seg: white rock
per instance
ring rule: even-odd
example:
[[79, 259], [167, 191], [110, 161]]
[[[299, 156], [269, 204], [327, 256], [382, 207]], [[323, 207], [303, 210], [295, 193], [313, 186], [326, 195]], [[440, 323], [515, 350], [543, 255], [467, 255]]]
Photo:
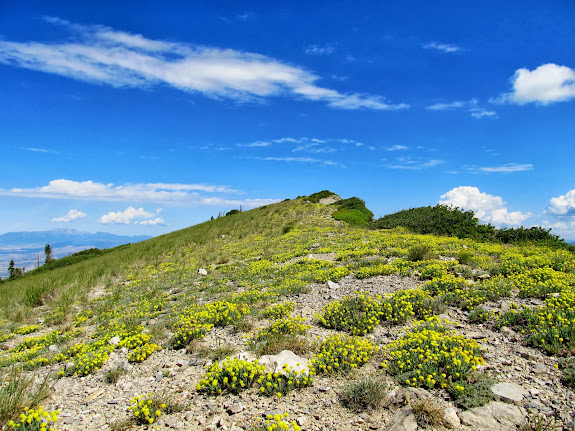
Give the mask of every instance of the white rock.
[[524, 397], [529, 396], [529, 391], [519, 385], [515, 383], [510, 383], [507, 382], [503, 383], [498, 383], [494, 385], [490, 388], [493, 393], [498, 396], [504, 401], [511, 402], [518, 402], [522, 401]]
[[108, 341], [109, 345], [118, 345], [120, 341], [120, 337], [118, 336], [114, 336]]
[[397, 412], [394, 416], [389, 424], [388, 423], [387, 431], [416, 431], [418, 427], [412, 408], [410, 406], [406, 406]]
[[327, 284], [330, 289], [339, 289], [340, 287], [340, 285], [339, 284], [334, 282], [328, 279]]
[[200, 275], [204, 275], [204, 276], [208, 274], [206, 269], [202, 268], [201, 267], [198, 271], [199, 276]]
[[449, 407], [443, 410], [443, 422], [446, 427], [450, 429], [458, 428], [459, 427], [461, 423], [459, 417], [458, 417], [456, 409], [452, 407]]
[[506, 431], [513, 429], [524, 421], [526, 415], [523, 409], [517, 406], [495, 401], [493, 401], [483, 406], [470, 409], [459, 414], [462, 424], [475, 428], [477, 430]]

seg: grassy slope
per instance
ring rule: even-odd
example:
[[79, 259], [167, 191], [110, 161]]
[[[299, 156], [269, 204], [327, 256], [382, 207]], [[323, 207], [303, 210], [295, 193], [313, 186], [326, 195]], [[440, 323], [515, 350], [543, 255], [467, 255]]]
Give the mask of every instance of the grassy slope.
[[294, 201], [285, 201], [280, 203], [202, 223], [185, 229], [157, 237], [116, 250], [102, 256], [98, 256], [70, 266], [38, 274], [31, 274], [11, 282], [0, 284], [0, 321], [21, 322], [37, 318], [37, 313], [33, 311], [36, 306], [44, 304], [44, 309], [59, 307], [64, 312], [68, 312], [74, 303], [84, 303], [89, 292], [97, 286], [110, 287], [115, 283], [125, 279], [129, 273], [137, 272], [149, 265], [156, 265], [168, 261], [178, 261], [190, 248], [202, 246], [200, 255], [196, 253], [195, 258], [201, 267], [223, 258], [214, 241], [224, 235], [237, 239], [256, 234], [271, 237], [282, 235], [282, 227], [287, 224], [312, 226], [332, 223], [319, 216], [328, 214], [333, 210], [325, 207], [313, 206]]

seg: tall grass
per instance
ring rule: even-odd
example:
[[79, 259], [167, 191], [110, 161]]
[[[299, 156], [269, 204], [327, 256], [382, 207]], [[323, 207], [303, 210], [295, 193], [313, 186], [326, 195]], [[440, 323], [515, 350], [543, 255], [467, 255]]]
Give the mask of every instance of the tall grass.
[[38, 406], [44, 399], [48, 398], [50, 391], [48, 373], [37, 385], [35, 382], [35, 376], [25, 376], [20, 368], [13, 366], [7, 372], [3, 372], [0, 376], [0, 424], [4, 424], [10, 420], [16, 419], [20, 413], [23, 413], [25, 407], [34, 408]]

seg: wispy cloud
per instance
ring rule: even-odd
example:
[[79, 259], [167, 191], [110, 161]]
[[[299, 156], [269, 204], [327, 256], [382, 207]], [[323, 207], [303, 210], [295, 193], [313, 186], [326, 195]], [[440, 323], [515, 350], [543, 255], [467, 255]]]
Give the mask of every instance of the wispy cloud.
[[529, 103], [535, 103], [543, 105], [575, 99], [575, 69], [550, 63], [539, 66], [532, 71], [525, 68], [518, 69], [511, 80], [513, 85], [513, 92], [502, 94], [495, 98], [489, 100], [493, 103], [507, 103], [523, 105]]
[[306, 55], [325, 56], [331, 55], [333, 52], [334, 54], [335, 49], [332, 44], [328, 44], [323, 46], [315, 45], [309, 45], [305, 50]]
[[509, 163], [507, 164], [498, 166], [486, 167], [479, 167], [478, 170], [483, 172], [490, 173], [510, 173], [526, 171], [533, 170], [534, 166], [531, 164], [525, 164]]
[[463, 110], [470, 113], [471, 117], [478, 119], [486, 117], [497, 118], [497, 113], [494, 111], [490, 111], [480, 106], [478, 99], [472, 99], [468, 101], [456, 101], [445, 103], [439, 103], [431, 105], [426, 107], [427, 110], [440, 111]]
[[26, 151], [42, 153], [49, 153], [56, 154], [58, 153], [54, 150], [41, 148], [27, 147], [23, 147], [22, 149]]
[[446, 161], [438, 159], [424, 160], [416, 160], [408, 158], [399, 158], [396, 162], [384, 165], [384, 167], [391, 169], [408, 170], [420, 170], [437, 166], [441, 165], [446, 163]]
[[383, 148], [387, 151], [403, 151], [408, 150], [408, 147], [403, 145], [394, 145], [392, 146]]
[[[277, 201], [277, 199], [231, 199], [224, 195], [230, 194], [241, 194], [242, 192], [225, 186], [202, 184], [156, 183], [142, 183], [119, 185], [101, 183], [90, 181], [76, 181], [64, 179], [57, 179], [49, 182], [46, 186], [27, 188], [0, 189], [0, 196], [31, 198], [62, 199], [79, 200], [135, 202], [151, 202], [185, 206], [222, 205], [242, 205], [248, 207], [252, 207], [269, 204]], [[215, 193], [224, 194], [223, 197], [206, 195]]]
[[324, 160], [315, 158], [307, 157], [254, 157], [255, 160], [267, 161], [271, 161], [291, 163], [315, 164], [327, 166], [341, 167], [345, 167], [345, 165], [341, 163], [335, 161], [329, 160]]
[[271, 146], [271, 143], [270, 142], [262, 141], [256, 141], [251, 143], [245, 144], [237, 144], [238, 147], [246, 147], [250, 148], [257, 147], [267, 147]]
[[51, 221], [54, 222], [60, 222], [58, 223], [64, 222], [64, 223], [73, 221], [77, 219], [82, 218], [87, 216], [87, 214], [81, 211], [74, 209], [72, 209], [65, 215], [61, 217], [52, 218]]
[[59, 75], [96, 84], [118, 87], [135, 87], [148, 89], [163, 85], [167, 85], [189, 93], [199, 92], [208, 97], [232, 99], [238, 102], [252, 102], [280, 96], [325, 103], [333, 108], [350, 109], [396, 110], [408, 108], [407, 103], [391, 104], [381, 96], [356, 93], [344, 93], [317, 85], [318, 76], [300, 67], [294, 66], [264, 55], [228, 49], [216, 48], [177, 42], [153, 40], [140, 35], [127, 33], [103, 26], [89, 26], [74, 24], [58, 18], [48, 18], [48, 22], [66, 27], [76, 36], [71, 41], [50, 43], [40, 42], [13, 42], [0, 40], [0, 63]]
[[422, 44], [422, 47], [426, 49], [430, 49], [435, 50], [446, 53], [453, 53], [458, 52], [463, 50], [463, 48], [462, 48], [457, 45], [449, 43], [444, 43], [436, 42], [432, 41], [434, 42], [430, 42]]

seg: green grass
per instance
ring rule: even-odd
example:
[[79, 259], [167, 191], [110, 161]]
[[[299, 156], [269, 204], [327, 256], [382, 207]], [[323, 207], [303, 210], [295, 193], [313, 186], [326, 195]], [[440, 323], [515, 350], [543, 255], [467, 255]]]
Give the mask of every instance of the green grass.
[[40, 405], [42, 401], [49, 397], [50, 391], [50, 380], [49, 375], [40, 380], [40, 384], [35, 384], [35, 377], [30, 375], [25, 375], [21, 368], [13, 366], [9, 369], [4, 371], [0, 376], [0, 424], [4, 424], [10, 420], [16, 420], [19, 414], [24, 412], [24, 408], [34, 408]]

